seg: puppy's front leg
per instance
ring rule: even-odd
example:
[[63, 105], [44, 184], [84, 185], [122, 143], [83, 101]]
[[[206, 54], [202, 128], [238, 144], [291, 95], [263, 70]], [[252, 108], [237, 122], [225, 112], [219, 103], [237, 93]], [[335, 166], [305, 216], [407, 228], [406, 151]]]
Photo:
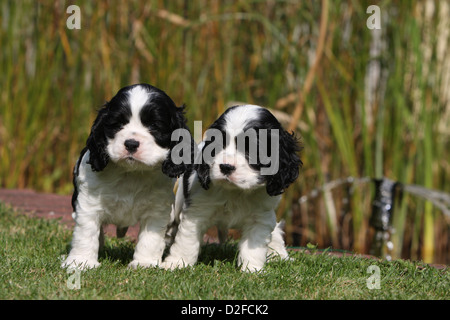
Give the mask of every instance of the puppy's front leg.
[[98, 261], [99, 242], [102, 237], [101, 223], [99, 220], [99, 213], [91, 213], [77, 212], [75, 217], [76, 223], [74, 229], [70, 252], [67, 258], [62, 264], [62, 268], [72, 267], [82, 269], [88, 269], [97, 267], [101, 264]]
[[251, 272], [255, 272], [261, 270], [265, 263], [268, 250], [268, 245], [271, 240], [271, 235], [276, 225], [275, 212], [271, 211], [254, 215], [243, 227], [241, 240], [239, 244], [239, 250], [238, 263], [240, 266], [242, 271]]
[[284, 222], [279, 222], [274, 229], [271, 236], [271, 241], [268, 246], [268, 250], [267, 257], [269, 259], [277, 258], [277, 257], [283, 260], [289, 260], [289, 255], [286, 249], [285, 243], [283, 237], [284, 232], [283, 231], [283, 226]]
[[162, 265], [163, 268], [168, 269], [173, 269], [185, 267], [196, 264], [200, 249], [205, 221], [197, 217], [193, 217], [188, 215], [184, 215], [181, 221], [173, 244], [170, 250], [170, 254], [165, 259]]
[[147, 268], [148, 267], [160, 265], [162, 256], [165, 246], [165, 233], [168, 222], [167, 214], [161, 214], [161, 217], [151, 217], [140, 222], [140, 230], [138, 238], [138, 242], [136, 246], [132, 261], [130, 262], [129, 267], [136, 269], [138, 266]]

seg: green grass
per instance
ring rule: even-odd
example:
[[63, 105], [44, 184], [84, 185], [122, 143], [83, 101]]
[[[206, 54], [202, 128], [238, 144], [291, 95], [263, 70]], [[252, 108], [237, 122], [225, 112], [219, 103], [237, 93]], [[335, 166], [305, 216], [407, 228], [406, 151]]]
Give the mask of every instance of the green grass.
[[[335, 258], [325, 254], [310, 255], [300, 251], [289, 253], [293, 261], [275, 261], [268, 263], [263, 272], [256, 274], [241, 273], [235, 264], [236, 247], [232, 242], [222, 246], [210, 245], [204, 247], [198, 264], [194, 267], [173, 271], [154, 269], [129, 270], [126, 266], [132, 257], [134, 245], [129, 239], [106, 238], [105, 248], [100, 257], [101, 267], [80, 273], [80, 289], [70, 289], [66, 283], [71, 283], [76, 275], [60, 268], [60, 257], [68, 252], [72, 232], [54, 220], [46, 220], [27, 217], [0, 206], [0, 299], [194, 299], [397, 299], [450, 299], [450, 273], [430, 267], [421, 263], [412, 263], [404, 261], [387, 262], [356, 257]], [[367, 279], [372, 275], [366, 271], [370, 265], [378, 266], [380, 270], [380, 289], [368, 290]]]

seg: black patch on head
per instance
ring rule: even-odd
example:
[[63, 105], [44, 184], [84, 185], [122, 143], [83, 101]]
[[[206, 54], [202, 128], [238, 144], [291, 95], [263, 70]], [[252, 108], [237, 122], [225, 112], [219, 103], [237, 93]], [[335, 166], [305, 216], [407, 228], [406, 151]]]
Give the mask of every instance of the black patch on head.
[[[163, 173], [172, 178], [178, 177], [184, 173], [189, 167], [193, 165], [194, 159], [194, 154], [196, 147], [192, 136], [186, 124], [186, 119], [184, 115], [185, 105], [177, 107], [171, 98], [163, 91], [147, 84], [143, 84], [149, 91], [153, 93], [150, 98], [140, 111], [141, 122], [147, 127], [157, 143], [160, 147], [169, 149], [168, 155], [162, 164], [162, 169]], [[189, 161], [186, 163], [175, 164], [171, 158], [171, 153], [173, 148], [182, 141], [182, 138], [172, 141], [172, 133], [178, 129], [184, 129], [189, 133], [190, 153]], [[182, 150], [179, 156], [183, 157]]]
[[208, 130], [213, 129], [219, 130], [222, 134], [222, 145], [217, 145], [211, 152], [211, 156], [214, 157], [221, 151], [221, 147], [226, 149], [227, 142], [229, 142], [225, 128], [226, 122], [225, 118], [226, 114], [238, 106], [234, 106], [227, 109], [206, 131], [205, 143], [202, 149], [201, 154], [202, 159], [200, 164], [196, 164], [194, 167], [198, 174], [198, 180], [203, 188], [208, 191], [211, 180], [210, 177], [210, 166], [205, 159], [204, 154], [205, 148], [209, 146], [210, 144], [215, 142], [215, 135], [208, 135]]
[[[183, 128], [184, 123], [180, 123], [178, 116], [182, 111], [183, 108], [178, 108], [169, 96], [163, 91], [150, 86], [148, 86], [148, 90], [152, 93], [150, 97], [141, 109], [139, 115], [142, 123], [154, 137], [157, 144], [163, 148], [170, 148], [171, 144], [171, 135], [174, 130], [178, 128]], [[181, 122], [185, 121], [182, 116]]]
[[[295, 181], [299, 174], [299, 170], [303, 163], [302, 162], [298, 154], [302, 149], [297, 138], [295, 137], [294, 133], [289, 133], [283, 129], [281, 125], [275, 117], [266, 109], [260, 109], [259, 118], [260, 127], [268, 129], [268, 133], [270, 133], [270, 129], [279, 129], [279, 165], [278, 172], [273, 175], [264, 176], [266, 181], [266, 188], [268, 195], [275, 196], [283, 193], [287, 187]], [[256, 122], [254, 126], [258, 127]], [[270, 151], [270, 143], [268, 147]]]
[[[247, 162], [249, 162], [250, 167], [257, 171], [264, 167], [270, 167], [270, 164], [262, 164], [260, 157], [261, 153], [266, 155], [270, 158], [271, 157], [272, 143], [272, 130], [278, 130], [281, 139], [281, 132], [284, 131], [281, 125], [275, 117], [267, 110], [262, 108], [256, 110], [257, 114], [258, 114], [257, 119], [254, 119], [248, 122], [247, 123], [243, 130], [244, 133], [253, 130], [256, 132], [256, 153], [257, 159], [249, 159], [249, 151], [251, 142], [249, 137], [246, 137], [245, 146], [245, 154]], [[267, 135], [266, 139], [266, 143], [261, 143], [261, 134], [264, 132], [260, 130], [266, 130]]]

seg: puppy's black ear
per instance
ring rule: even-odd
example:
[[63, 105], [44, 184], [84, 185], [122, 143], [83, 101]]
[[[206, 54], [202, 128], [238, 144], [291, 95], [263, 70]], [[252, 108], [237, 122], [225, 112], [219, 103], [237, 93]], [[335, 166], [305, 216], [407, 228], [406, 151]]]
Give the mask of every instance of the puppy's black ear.
[[283, 193], [287, 187], [295, 181], [299, 174], [299, 168], [303, 165], [297, 153], [301, 150], [299, 143], [294, 136], [294, 133], [290, 134], [281, 128], [279, 139], [279, 165], [278, 172], [266, 178], [266, 187], [267, 193], [271, 196], [275, 196]]
[[210, 167], [207, 163], [203, 162], [201, 164], [195, 165], [195, 169], [197, 172], [198, 176], [198, 180], [203, 188], [206, 190], [210, 189], [209, 188], [209, 185], [211, 181], [210, 178]]
[[98, 114], [91, 129], [91, 132], [87, 140], [86, 145], [90, 152], [90, 157], [87, 164], [90, 164], [93, 171], [101, 171], [105, 168], [109, 161], [109, 157], [106, 150], [107, 142], [104, 126], [105, 124], [105, 119], [108, 114], [108, 103], [98, 112]]
[[162, 165], [162, 172], [168, 176], [174, 178], [178, 177], [184, 173], [194, 162], [195, 142], [186, 124], [186, 119], [184, 115], [184, 111], [185, 105], [177, 108], [171, 119], [171, 130], [172, 134], [169, 153]]

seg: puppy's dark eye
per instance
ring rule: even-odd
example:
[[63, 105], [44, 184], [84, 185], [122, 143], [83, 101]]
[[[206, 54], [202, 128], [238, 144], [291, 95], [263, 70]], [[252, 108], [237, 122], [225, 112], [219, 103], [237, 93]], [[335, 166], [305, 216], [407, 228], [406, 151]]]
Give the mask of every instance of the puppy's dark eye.
[[211, 145], [209, 144], [214, 143], [214, 147], [211, 152], [211, 156], [214, 157], [222, 150], [220, 145], [216, 143], [216, 137], [213, 136], [211, 139], [210, 143], [207, 145]]
[[113, 138], [115, 134], [119, 131], [129, 122], [129, 118], [126, 114], [120, 113], [113, 113], [108, 115], [108, 116], [105, 120], [104, 125], [105, 135], [109, 138]]
[[249, 154], [251, 144], [256, 150], [257, 146], [257, 136], [248, 135], [243, 133], [242, 133], [234, 137], [234, 139], [235, 145], [237, 150], [247, 155]]
[[148, 128], [152, 132], [158, 131], [159, 132], [168, 132], [171, 130], [170, 123], [170, 116], [159, 110], [159, 108], [154, 105], [144, 106], [140, 113], [140, 117], [142, 124]]

